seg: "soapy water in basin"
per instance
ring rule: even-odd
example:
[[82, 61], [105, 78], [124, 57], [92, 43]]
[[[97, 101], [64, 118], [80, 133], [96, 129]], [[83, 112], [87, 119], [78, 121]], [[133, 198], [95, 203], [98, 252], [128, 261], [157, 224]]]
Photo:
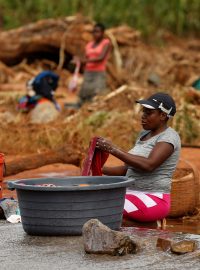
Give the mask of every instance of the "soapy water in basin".
[[12, 183], [16, 183], [18, 187], [21, 186], [25, 186], [28, 188], [34, 187], [55, 188], [53, 189], [60, 188], [65, 188], [69, 189], [71, 186], [72, 188], [79, 187], [84, 187], [82, 188], [90, 187], [95, 189], [95, 187], [98, 189], [112, 188], [114, 187], [129, 186], [132, 184], [132, 180], [129, 179], [125, 177], [121, 177], [117, 176], [113, 177], [101, 176], [75, 176], [70, 177], [59, 177], [40, 178], [24, 179], [17, 181], [16, 181]]
[[[58, 185], [45, 183], [46, 184], [36, 184], [32, 186], [45, 187], [62, 187]], [[82, 187], [91, 186], [88, 184], [73, 184], [69, 186], [75, 186]], [[21, 183], [19, 184], [23, 186], [27, 184]], [[68, 186], [70, 185], [65, 185]]]

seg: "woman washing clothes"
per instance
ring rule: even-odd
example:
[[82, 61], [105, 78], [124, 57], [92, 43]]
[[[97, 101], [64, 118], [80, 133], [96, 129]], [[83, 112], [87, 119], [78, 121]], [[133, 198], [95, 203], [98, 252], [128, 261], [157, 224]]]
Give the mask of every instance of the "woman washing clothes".
[[79, 60], [85, 65], [84, 75], [84, 79], [83, 84], [79, 92], [80, 106], [85, 102], [91, 101], [94, 96], [98, 94], [103, 93], [106, 89], [106, 73], [105, 75], [106, 68], [106, 64], [108, 59], [109, 53], [111, 47], [109, 39], [105, 38], [104, 37], [105, 26], [99, 23], [94, 26], [93, 33], [93, 41], [89, 42], [86, 46], [85, 51], [85, 57]]
[[132, 219], [136, 221], [145, 222], [149, 222], [159, 220], [164, 218], [168, 215], [170, 208], [170, 197], [171, 181], [172, 175], [175, 170], [179, 157], [181, 146], [180, 138], [177, 132], [172, 128], [168, 126], [168, 120], [176, 114], [176, 106], [172, 97], [164, 93], [156, 93], [147, 99], [135, 101], [140, 104], [141, 104], [143, 108], [141, 122], [143, 129], [136, 141], [135, 145], [128, 153], [122, 150], [104, 138], [98, 138], [96, 147], [115, 156], [124, 162], [124, 166], [112, 167], [103, 167], [103, 174], [112, 176], [116, 175], [117, 176], [124, 175], [135, 180], [133, 186], [126, 192], [124, 211], [124, 217], [128, 219]]

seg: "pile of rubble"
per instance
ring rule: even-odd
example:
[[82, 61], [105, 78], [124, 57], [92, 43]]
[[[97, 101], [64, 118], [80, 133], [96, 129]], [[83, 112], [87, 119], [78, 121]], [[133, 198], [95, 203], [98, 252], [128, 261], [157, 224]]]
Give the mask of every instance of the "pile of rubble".
[[[193, 144], [198, 144], [200, 131], [200, 93], [190, 86], [200, 75], [200, 40], [179, 40], [169, 35], [165, 37], [167, 44], [164, 48], [147, 45], [143, 42], [139, 32], [127, 26], [121, 26], [109, 29], [105, 32], [112, 42], [113, 48], [108, 65], [108, 84], [111, 91], [105, 98], [97, 97], [92, 104], [86, 105], [78, 111], [64, 107], [61, 113], [52, 124], [37, 125], [31, 124], [28, 116], [16, 113], [16, 107], [17, 99], [25, 93], [25, 82], [46, 68], [58, 73], [60, 77], [57, 99], [63, 105], [71, 94], [75, 100], [75, 95], [69, 93], [67, 89], [68, 82], [72, 76], [74, 68], [70, 61], [74, 55], [82, 55], [86, 43], [92, 39], [91, 30], [95, 24], [82, 16], [43, 20], [14, 30], [0, 32], [0, 41], [1, 45], [0, 58], [0, 96], [1, 100], [0, 119], [4, 131], [0, 137], [1, 152], [34, 152], [41, 149], [45, 150], [60, 146], [69, 141], [86, 147], [91, 137], [95, 135], [101, 135], [110, 138], [115, 143], [126, 149], [132, 145], [137, 134], [140, 129], [139, 120], [140, 116], [138, 106], [134, 105], [134, 100], [148, 95], [155, 91], [164, 90], [172, 94], [176, 101], [178, 110], [177, 115], [171, 124], [181, 133], [182, 143]], [[15, 137], [15, 144], [11, 143]], [[83, 76], [80, 74], [80, 83]], [[12, 127], [7, 125], [12, 123]]]
[[[83, 55], [86, 43], [92, 39], [91, 33], [94, 23], [83, 17], [79, 16], [56, 19], [48, 19], [39, 21], [14, 30], [0, 32], [0, 41], [1, 45], [0, 58], [1, 63], [0, 66], [1, 74], [0, 79], [1, 89], [5, 89], [2, 84], [11, 83], [16, 84], [20, 82], [24, 83], [28, 79], [36, 74], [45, 68], [56, 70], [62, 74], [65, 78], [70, 76], [70, 61], [74, 55]], [[200, 40], [192, 40], [186, 41], [176, 39], [168, 36], [164, 38], [168, 41], [168, 46], [162, 47], [158, 47], [147, 45], [142, 41], [140, 32], [127, 26], [120, 26], [106, 30], [106, 34], [111, 40], [113, 47], [113, 51], [108, 63], [108, 79], [110, 88], [114, 89], [118, 87], [122, 84], [134, 81], [138, 82], [142, 85], [152, 85], [155, 87], [169, 87], [173, 82], [173, 87], [177, 84], [188, 86], [200, 75], [200, 56], [199, 52], [200, 44]]]

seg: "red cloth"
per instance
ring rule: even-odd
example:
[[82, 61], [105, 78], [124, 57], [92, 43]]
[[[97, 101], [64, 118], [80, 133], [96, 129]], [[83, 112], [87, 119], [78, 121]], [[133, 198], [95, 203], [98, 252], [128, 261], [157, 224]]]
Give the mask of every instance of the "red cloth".
[[85, 160], [84, 160], [82, 172], [82, 176], [90, 176], [88, 175], [97, 176], [102, 176], [102, 168], [106, 161], [109, 155], [108, 153], [104, 152], [99, 149], [96, 148], [97, 137], [95, 137], [91, 140], [90, 145], [88, 150], [88, 154]]

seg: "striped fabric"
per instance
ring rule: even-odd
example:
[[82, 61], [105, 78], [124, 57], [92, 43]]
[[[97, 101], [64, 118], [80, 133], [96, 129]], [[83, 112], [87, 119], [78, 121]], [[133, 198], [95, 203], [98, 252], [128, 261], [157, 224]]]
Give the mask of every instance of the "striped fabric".
[[157, 192], [151, 193], [138, 191], [128, 190], [127, 191], [125, 198], [124, 213], [124, 217], [128, 219], [132, 219], [136, 221], [147, 222], [155, 221], [161, 219], [165, 218], [168, 214], [170, 209], [170, 194], [166, 194]]

